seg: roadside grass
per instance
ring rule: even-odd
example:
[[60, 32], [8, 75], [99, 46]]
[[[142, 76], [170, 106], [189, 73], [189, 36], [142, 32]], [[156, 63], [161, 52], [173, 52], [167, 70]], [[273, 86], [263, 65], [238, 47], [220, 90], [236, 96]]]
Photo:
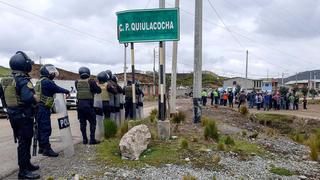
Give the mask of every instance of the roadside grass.
[[273, 114], [261, 113], [257, 113], [259, 114], [255, 114], [254, 121], [266, 126], [277, 129], [283, 134], [288, 134], [292, 132], [293, 130], [294, 129], [290, 126], [293, 122], [294, 118], [294, 116], [287, 115]]
[[290, 176], [294, 175], [294, 173], [287, 169], [279, 167], [271, 166], [270, 172], [281, 176]]

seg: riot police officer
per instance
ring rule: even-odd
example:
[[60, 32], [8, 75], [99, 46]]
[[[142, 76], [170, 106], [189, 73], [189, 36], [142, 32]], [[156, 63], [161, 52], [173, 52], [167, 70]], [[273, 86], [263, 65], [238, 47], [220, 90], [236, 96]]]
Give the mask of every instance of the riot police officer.
[[115, 114], [115, 119], [118, 126], [119, 128], [121, 124], [120, 107], [120, 101], [121, 101], [120, 97], [123, 92], [122, 87], [121, 89], [121, 85], [120, 87], [118, 83], [118, 79], [115, 74], [114, 76], [113, 74], [112, 79], [112, 83], [113, 81], [115, 88], [116, 86], [116, 95], [115, 93], [114, 98]]
[[132, 81], [128, 80], [127, 82], [127, 86], [124, 87], [125, 99], [125, 115], [126, 119], [130, 118], [131, 120], [133, 117], [133, 106], [132, 89]]
[[9, 63], [12, 71], [12, 77], [4, 78], [1, 81], [3, 89], [5, 102], [11, 125], [12, 126], [15, 138], [18, 140], [18, 146], [17, 150], [18, 154], [18, 159], [19, 171], [18, 178], [27, 179], [39, 179], [40, 175], [31, 172], [39, 169], [39, 166], [34, 165], [30, 163], [31, 155], [30, 150], [31, 148], [33, 132], [34, 107], [36, 106], [36, 97], [33, 85], [30, 80], [31, 79], [28, 74], [32, 69], [33, 62], [23, 51], [19, 51], [14, 55], [12, 56]]
[[89, 144], [96, 144], [101, 143], [95, 139], [96, 120], [96, 116], [94, 106], [93, 108], [94, 98], [94, 94], [99, 94], [101, 93], [101, 89], [96, 83], [93, 79], [90, 79], [90, 70], [86, 67], [81, 67], [79, 70], [80, 79], [75, 82], [75, 84], [77, 91], [77, 96], [78, 102], [77, 106], [78, 118], [80, 122], [80, 128], [83, 138], [83, 144], [87, 144], [88, 142], [86, 131], [87, 120], [89, 121], [90, 125], [90, 140]]
[[50, 64], [45, 64], [40, 69], [40, 80], [36, 84], [36, 88], [35, 86], [36, 93], [40, 100], [38, 104], [38, 110], [36, 118], [38, 122], [38, 133], [39, 149], [39, 153], [45, 156], [53, 157], [57, 157], [59, 154], [53, 151], [50, 144], [49, 139], [52, 131], [50, 118], [54, 100], [53, 95], [59, 93], [69, 94], [69, 91], [58, 86], [57, 86], [53, 80], [55, 77], [59, 76], [59, 72], [54, 66]]
[[107, 91], [107, 85], [108, 85], [107, 81], [110, 79], [108, 74], [104, 71], [101, 71], [97, 76], [98, 81], [98, 85], [101, 89], [101, 95], [103, 107], [103, 110], [105, 118], [110, 118], [109, 101], [110, 100], [109, 95]]
[[143, 117], [143, 99], [144, 95], [143, 90], [142, 90], [140, 81], [136, 81], [135, 86], [136, 84], [135, 88], [136, 86], [136, 91], [137, 107], [136, 106], [137, 114], [136, 112], [138, 119], [142, 119]]
[[[114, 78], [112, 78], [113, 77], [112, 72], [109, 70], [107, 70], [106, 73], [108, 74], [110, 78], [108, 82], [107, 89], [109, 95], [110, 101], [109, 100], [110, 114], [110, 119], [114, 121], [116, 120], [116, 110], [115, 103], [117, 91], [117, 86], [115, 82], [114, 81], [115, 79]], [[113, 79], [114, 79], [114, 80], [111, 80]]]

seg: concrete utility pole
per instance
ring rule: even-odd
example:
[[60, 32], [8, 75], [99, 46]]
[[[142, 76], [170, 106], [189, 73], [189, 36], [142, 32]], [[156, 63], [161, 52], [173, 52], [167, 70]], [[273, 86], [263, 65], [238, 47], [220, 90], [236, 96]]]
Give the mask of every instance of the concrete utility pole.
[[248, 49], [246, 52], [246, 75], [245, 77], [247, 80], [248, 76]]
[[[175, 114], [176, 112], [176, 89], [177, 71], [177, 57], [178, 45], [178, 41], [173, 41], [172, 61], [172, 65], [171, 82], [171, 99], [170, 112], [171, 114]], [[179, 8], [179, 0], [175, 0], [175, 7], [178, 8]]]
[[128, 85], [127, 84], [127, 78], [126, 73], [127, 67], [126, 63], [127, 55], [127, 50], [126, 50], [128, 46], [128, 44], [126, 43], [124, 43], [124, 86]]
[[153, 59], [154, 57], [153, 62], [153, 85], [154, 85], [153, 90], [153, 94], [155, 97], [156, 93], [156, 89], [155, 91], [156, 86], [155, 71], [155, 65], [156, 55], [156, 51], [154, 47], [153, 52]]
[[[166, 44], [163, 40], [162, 44], [163, 52], [163, 60], [164, 62], [163, 67], [164, 71], [162, 72], [164, 72], [164, 76], [163, 87], [166, 92], [166, 89], [166, 65], [165, 66], [166, 58], [166, 50], [165, 46]], [[159, 0], [159, 8], [165, 8], [165, 0]], [[166, 102], [167, 103], [166, 99], [166, 95], [165, 94], [164, 101], [165, 107], [165, 111], [167, 111], [167, 107], [166, 104], [167, 106]], [[160, 53], [160, 47], [159, 49], [159, 55]], [[160, 59], [160, 54], [159, 57]]]
[[134, 43], [130, 43], [131, 47], [130, 46], [131, 52], [131, 60], [132, 76], [132, 100], [133, 118], [135, 121], [136, 117], [136, 98], [135, 77], [135, 67], [134, 50]]
[[314, 71], [314, 89], [316, 89], [316, 73]]
[[193, 87], [193, 95], [194, 115], [194, 122], [197, 123], [201, 121], [201, 105], [200, 107], [201, 102], [201, 98], [202, 80], [202, 11], [203, 1], [201, 0], [195, 0], [195, 22], [194, 43], [194, 66]]

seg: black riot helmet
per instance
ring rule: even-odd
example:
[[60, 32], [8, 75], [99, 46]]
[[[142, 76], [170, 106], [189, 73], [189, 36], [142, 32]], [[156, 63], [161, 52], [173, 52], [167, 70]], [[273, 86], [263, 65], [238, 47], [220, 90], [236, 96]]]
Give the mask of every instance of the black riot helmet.
[[81, 79], [85, 79], [89, 78], [91, 74], [90, 75], [90, 71], [89, 68], [85, 67], [80, 67], [79, 70], [79, 74]]
[[111, 70], [106, 70], [106, 72], [108, 75], [108, 80], [111, 80], [113, 75]]
[[118, 81], [118, 79], [116, 75], [112, 75], [112, 76], [111, 80], [115, 82], [116, 84]]
[[10, 68], [13, 70], [17, 71], [21, 71], [27, 73], [31, 72], [32, 68], [32, 66], [34, 63], [25, 53], [21, 51], [17, 51], [15, 55], [12, 56], [9, 62]]
[[103, 72], [98, 73], [97, 77], [98, 81], [104, 83], [108, 81], [109, 77], [109, 76], [105, 71], [101, 71]]
[[127, 86], [131, 86], [132, 85], [132, 81], [130, 80], [127, 81]]
[[60, 76], [59, 75], [59, 74], [58, 70], [55, 67], [54, 65], [50, 64], [45, 64], [47, 65], [43, 65], [40, 69], [40, 77], [47, 77], [52, 80], [56, 77]]

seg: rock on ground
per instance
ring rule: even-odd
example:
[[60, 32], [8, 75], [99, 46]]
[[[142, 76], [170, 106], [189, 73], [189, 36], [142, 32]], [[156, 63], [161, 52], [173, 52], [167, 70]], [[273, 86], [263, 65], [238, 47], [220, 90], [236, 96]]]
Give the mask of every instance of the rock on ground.
[[145, 125], [138, 125], [129, 130], [125, 135], [121, 138], [119, 146], [120, 148], [121, 154], [123, 158], [127, 158], [131, 160], [138, 160], [141, 153], [146, 150], [151, 138], [151, 134], [147, 126]]

